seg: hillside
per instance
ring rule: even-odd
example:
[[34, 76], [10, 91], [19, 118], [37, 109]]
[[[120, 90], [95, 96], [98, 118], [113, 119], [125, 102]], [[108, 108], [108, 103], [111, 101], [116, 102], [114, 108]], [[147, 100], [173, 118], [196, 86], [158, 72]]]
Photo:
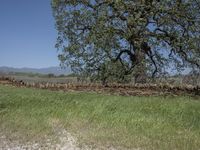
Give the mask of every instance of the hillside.
[[21, 68], [16, 68], [4, 66], [3, 66], [1, 67], [0, 68], [0, 72], [5, 73], [17, 72], [26, 73], [31, 73], [46, 74], [53, 74], [58, 75], [65, 74], [65, 75], [70, 73], [71, 72], [69, 68], [63, 69], [60, 68], [62, 67], [56, 67], [40, 68], [25, 68], [27, 67]]

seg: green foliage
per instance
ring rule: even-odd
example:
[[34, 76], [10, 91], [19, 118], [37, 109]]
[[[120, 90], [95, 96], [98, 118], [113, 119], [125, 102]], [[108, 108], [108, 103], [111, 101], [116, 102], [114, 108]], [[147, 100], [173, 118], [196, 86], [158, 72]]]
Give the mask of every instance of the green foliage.
[[57, 77], [67, 77], [69, 75], [61, 74]]
[[77, 77], [77, 74], [73, 73], [69, 74], [65, 77]]
[[[180, 70], [189, 67], [193, 67], [200, 68], [200, 9], [200, 5], [197, 0], [183, 1], [174, 1], [164, 0], [160, 1], [156, 0], [143, 0], [139, 1], [125, 0], [119, 0], [115, 1], [111, 0], [104, 0], [100, 1], [86, 0], [82, 1], [76, 0], [65, 1], [61, 0], [52, 0], [52, 8], [55, 19], [58, 32], [58, 38], [56, 46], [60, 51], [59, 59], [60, 59], [63, 65], [71, 65], [73, 72], [84, 72], [89, 71], [87, 76], [90, 76], [102, 68], [102, 65], [105, 66], [106, 62], [114, 62], [119, 61], [123, 69], [130, 74], [135, 73], [140, 76], [142, 74], [151, 74], [153, 77], [157, 74], [161, 74], [172, 69]], [[109, 68], [108, 64], [105, 68]]]
[[128, 83], [130, 82], [132, 78], [131, 74], [127, 73], [125, 67], [124, 69], [124, 65], [123, 67], [120, 62], [116, 62], [108, 61], [104, 63], [100, 66], [98, 72], [97, 70], [97, 74], [93, 75], [93, 77], [94, 79], [102, 81], [103, 84], [105, 84], [109, 82], [114, 83], [112, 82], [121, 83]]
[[200, 101], [194, 99], [190, 97], [164, 97], [160, 96], [156, 97], [131, 97], [113, 96], [88, 93], [66, 92], [67, 93], [27, 88], [17, 88], [10, 86], [6, 86], [0, 85], [0, 127], [1, 135], [9, 131], [7, 136], [9, 137], [17, 132], [18, 137], [25, 137], [26, 139], [35, 138], [32, 140], [37, 140], [48, 135], [52, 135], [54, 130], [51, 121], [55, 120], [59, 123], [58, 127], [63, 127], [69, 132], [79, 137], [79, 141], [101, 147], [106, 145], [120, 147], [120, 149], [137, 149], [160, 150], [167, 150], [171, 149], [182, 150], [195, 150], [200, 148]]

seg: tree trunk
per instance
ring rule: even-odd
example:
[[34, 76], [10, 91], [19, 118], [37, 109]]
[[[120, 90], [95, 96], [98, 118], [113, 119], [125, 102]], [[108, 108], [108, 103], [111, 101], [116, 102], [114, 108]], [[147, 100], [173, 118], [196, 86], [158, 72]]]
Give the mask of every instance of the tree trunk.
[[135, 52], [135, 56], [137, 60], [136, 70], [135, 75], [135, 83], [146, 83], [147, 76], [146, 71], [146, 65], [145, 58], [145, 54], [141, 49], [137, 49]]

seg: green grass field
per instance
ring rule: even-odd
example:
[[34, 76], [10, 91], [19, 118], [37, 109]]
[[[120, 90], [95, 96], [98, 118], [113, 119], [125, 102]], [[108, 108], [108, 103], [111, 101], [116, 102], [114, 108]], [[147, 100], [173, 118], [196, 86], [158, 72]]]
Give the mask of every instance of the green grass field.
[[26, 137], [28, 139], [42, 138], [44, 136], [54, 136], [52, 124], [62, 125], [65, 129], [77, 137], [79, 142], [85, 144], [98, 146], [105, 145], [116, 147], [133, 149], [164, 150], [174, 149], [179, 150], [196, 150], [200, 148], [200, 98], [184, 97], [129, 97], [102, 95], [101, 94], [77, 92], [56, 92], [45, 90], [26, 88], [18, 88], [4, 85], [0, 85], [0, 131], [4, 134], [16, 134], [20, 138]]

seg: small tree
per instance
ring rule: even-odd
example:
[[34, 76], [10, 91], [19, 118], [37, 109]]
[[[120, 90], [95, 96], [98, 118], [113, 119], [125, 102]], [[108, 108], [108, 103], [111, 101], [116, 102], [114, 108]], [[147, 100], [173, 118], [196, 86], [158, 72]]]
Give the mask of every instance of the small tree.
[[56, 76], [52, 73], [49, 73], [48, 76], [50, 78], [54, 77]]

